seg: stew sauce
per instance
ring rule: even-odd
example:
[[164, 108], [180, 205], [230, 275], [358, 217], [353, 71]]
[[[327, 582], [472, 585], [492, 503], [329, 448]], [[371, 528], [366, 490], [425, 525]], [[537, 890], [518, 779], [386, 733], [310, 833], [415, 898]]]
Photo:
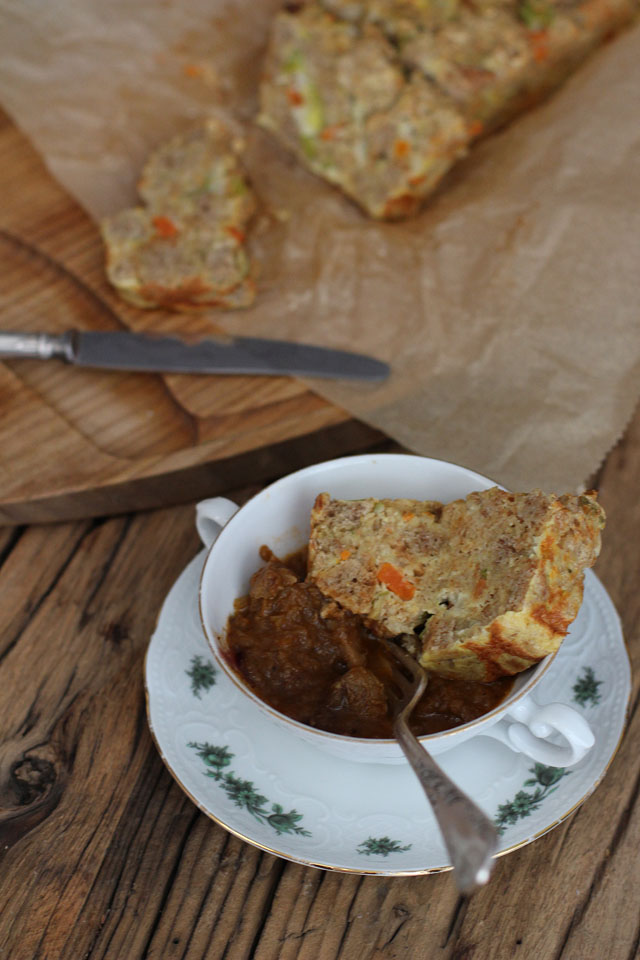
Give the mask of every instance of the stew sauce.
[[[252, 576], [249, 595], [237, 601], [227, 629], [228, 656], [232, 666], [262, 700], [296, 721], [334, 733], [367, 738], [392, 738], [393, 732], [385, 680], [389, 677], [390, 667], [383, 643], [368, 630], [363, 620], [322, 595], [313, 584], [306, 582], [306, 550], [280, 561], [265, 546], [259, 551], [266, 564]], [[436, 733], [470, 721], [494, 709], [510, 692], [514, 678], [508, 677], [487, 684], [442, 678], [430, 674], [428, 688], [411, 715], [411, 727], [417, 735]]]

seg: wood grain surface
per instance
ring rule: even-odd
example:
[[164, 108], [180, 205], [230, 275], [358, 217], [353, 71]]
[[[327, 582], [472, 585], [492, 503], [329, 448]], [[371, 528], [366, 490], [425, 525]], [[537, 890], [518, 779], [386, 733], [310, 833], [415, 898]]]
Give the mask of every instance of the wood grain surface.
[[[264, 480], [282, 468], [284, 458], [304, 464], [316, 449], [319, 460], [380, 438], [379, 433], [354, 420], [291, 377], [151, 375], [84, 370], [53, 361], [7, 360], [0, 363], [0, 524], [67, 519], [115, 513], [202, 497], [245, 478]], [[71, 328], [103, 330], [128, 329], [193, 337], [216, 334], [215, 312], [199, 315], [137, 310], [120, 301], [105, 280], [103, 250], [97, 227], [55, 182], [25, 137], [0, 110], [0, 329], [59, 333]]]
[[[628, 960], [640, 956], [640, 798], [640, 712], [638, 708], [640, 665], [640, 592], [638, 586], [640, 414], [595, 479], [609, 518], [597, 570], [621, 615], [635, 673], [628, 727], [620, 748], [599, 788], [570, 818], [539, 840], [498, 860], [490, 884], [469, 901], [459, 900], [450, 874], [390, 879], [329, 872], [298, 866], [258, 850], [227, 833], [198, 810], [169, 775], [154, 746], [146, 723], [142, 662], [161, 604], [171, 584], [198, 550], [192, 503], [113, 517], [0, 529], [0, 670], [0, 956], [5, 960], [174, 960], [394, 960], [420, 958], [450, 960]], [[226, 490], [235, 500], [244, 501], [256, 487]]]

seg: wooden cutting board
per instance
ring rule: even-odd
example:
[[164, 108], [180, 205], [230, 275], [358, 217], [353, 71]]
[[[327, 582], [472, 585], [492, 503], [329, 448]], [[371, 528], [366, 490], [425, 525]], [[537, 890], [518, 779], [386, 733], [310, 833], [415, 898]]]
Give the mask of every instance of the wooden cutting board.
[[[82, 370], [54, 362], [14, 360], [0, 363], [0, 523], [45, 522], [143, 509], [210, 496], [234, 484], [257, 483], [307, 463], [359, 449], [381, 438], [381, 434], [351, 418], [292, 378], [226, 376], [144, 375]], [[135, 310], [119, 301], [104, 278], [102, 244], [95, 224], [54, 180], [28, 141], [4, 113], [0, 116], [0, 328], [60, 332], [70, 328], [152, 330], [189, 336], [215, 333], [214, 315], [190, 316]]]

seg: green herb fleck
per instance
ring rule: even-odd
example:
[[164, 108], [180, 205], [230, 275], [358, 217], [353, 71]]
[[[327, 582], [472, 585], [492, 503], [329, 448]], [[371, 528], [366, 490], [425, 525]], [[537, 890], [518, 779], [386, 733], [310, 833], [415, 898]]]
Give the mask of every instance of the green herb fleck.
[[529, 29], [535, 31], [544, 30], [550, 26], [555, 16], [555, 11], [552, 5], [543, 0], [521, 0], [518, 9], [518, 14], [520, 18]]
[[314, 138], [306, 135], [300, 135], [300, 142], [302, 151], [307, 158], [307, 159], [312, 160], [316, 159], [317, 155], [317, 146]]
[[303, 57], [300, 51], [295, 49], [283, 63], [283, 70], [288, 73], [293, 73], [301, 69], [303, 62]]
[[244, 180], [240, 177], [236, 177], [231, 181], [230, 186], [230, 191], [232, 196], [241, 196], [247, 193], [248, 189], [247, 185]]

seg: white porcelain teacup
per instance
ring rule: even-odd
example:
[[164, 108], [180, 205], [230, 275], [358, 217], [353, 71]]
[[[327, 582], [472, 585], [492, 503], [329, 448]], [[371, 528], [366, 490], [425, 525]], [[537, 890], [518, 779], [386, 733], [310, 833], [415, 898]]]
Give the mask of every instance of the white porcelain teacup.
[[[196, 509], [196, 527], [205, 546], [209, 548], [201, 576], [199, 597], [201, 618], [206, 638], [222, 668], [246, 696], [261, 708], [265, 716], [308, 742], [345, 759], [363, 762], [405, 762], [404, 756], [396, 740], [358, 738], [328, 733], [290, 719], [258, 698], [231, 667], [225, 654], [225, 629], [236, 599], [247, 594], [250, 577], [260, 565], [259, 548], [266, 544], [277, 556], [286, 557], [308, 542], [310, 511], [317, 493], [326, 492], [339, 499], [380, 498], [406, 498], [447, 502], [496, 485], [491, 480], [455, 464], [412, 455], [367, 454], [332, 460], [302, 469], [271, 484], [240, 508], [232, 501], [219, 497], [200, 502]], [[476, 720], [447, 731], [420, 737], [422, 744], [436, 756], [475, 736], [490, 736], [539, 763], [567, 768], [579, 762], [594, 744], [593, 733], [584, 718], [566, 703], [539, 705], [531, 693], [554, 659], [551, 655], [535, 667], [517, 676], [511, 694], [496, 708]]]

